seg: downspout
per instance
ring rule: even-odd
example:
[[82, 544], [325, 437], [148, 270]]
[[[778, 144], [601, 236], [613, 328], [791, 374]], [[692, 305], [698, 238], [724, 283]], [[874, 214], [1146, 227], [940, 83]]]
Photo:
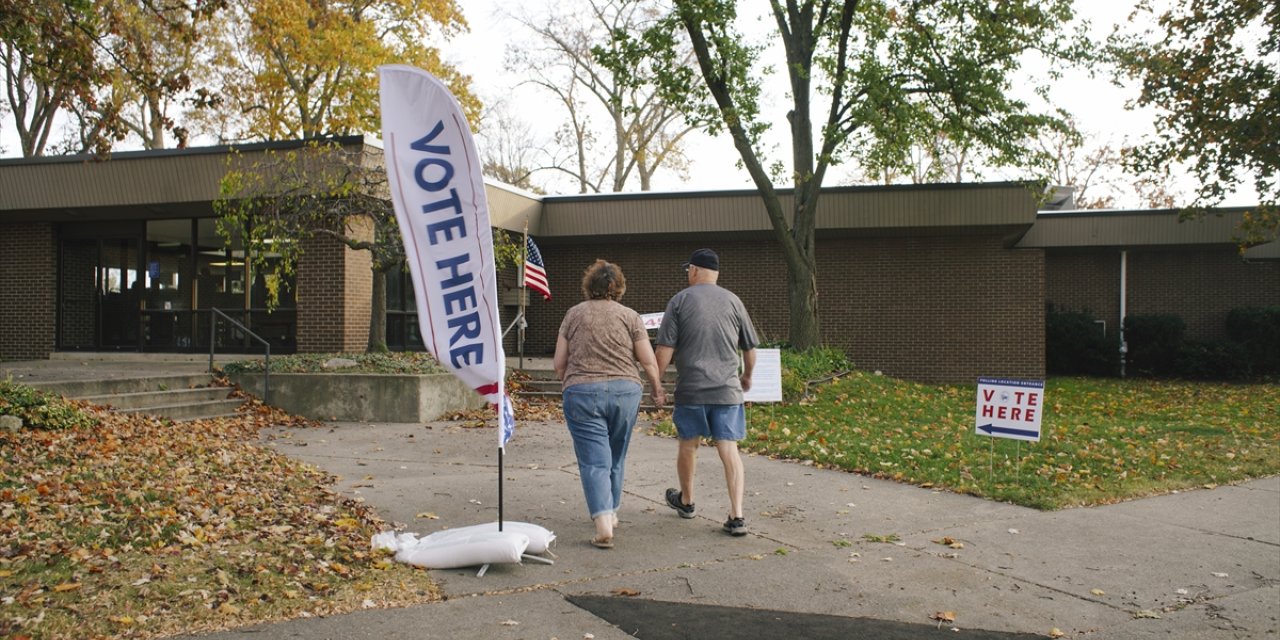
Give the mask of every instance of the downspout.
[[1125, 337], [1125, 321], [1127, 313], [1127, 250], [1121, 250], [1120, 255], [1119, 308], [1119, 334], [1120, 344], [1119, 348], [1120, 358], [1120, 377], [1126, 377], [1127, 343]]

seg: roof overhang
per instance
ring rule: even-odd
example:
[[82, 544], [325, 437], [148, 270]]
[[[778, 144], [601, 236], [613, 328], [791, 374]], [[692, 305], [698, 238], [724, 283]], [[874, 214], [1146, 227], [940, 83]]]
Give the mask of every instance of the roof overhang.
[[[1202, 215], [1190, 216], [1177, 209], [1147, 210], [1096, 210], [1040, 212], [1033, 227], [1017, 245], [1021, 248], [1090, 248], [1129, 249], [1142, 247], [1233, 246], [1239, 246], [1241, 234], [1239, 228], [1249, 208], [1223, 208], [1209, 210]], [[1276, 241], [1252, 248], [1245, 252], [1245, 259], [1275, 259], [1268, 257], [1280, 252], [1275, 247]]]
[[[269, 154], [301, 149], [311, 141], [299, 140], [255, 144], [114, 153], [104, 158], [89, 156], [57, 156], [0, 160], [0, 223], [35, 222], [84, 222], [118, 220], [148, 220], [215, 216], [213, 202], [219, 198], [222, 180], [233, 167], [250, 167], [261, 170], [257, 163]], [[539, 197], [489, 179], [485, 181], [493, 225], [520, 232], [527, 222], [535, 228], [540, 222], [541, 205]], [[330, 138], [348, 151], [362, 154], [361, 162], [381, 162], [382, 148], [378, 141], [360, 136]]]
[[[823, 189], [818, 205], [816, 234], [820, 237], [859, 237], [1000, 234], [1011, 247], [1034, 224], [1039, 187], [1018, 183], [979, 183], [973, 184], [842, 187]], [[542, 199], [545, 207], [539, 237], [552, 241], [588, 237], [594, 240], [631, 240], [648, 242], [704, 234], [727, 239], [770, 238], [775, 234], [763, 198], [754, 190], [706, 192], [636, 193], [580, 196], [550, 196]], [[783, 217], [789, 225], [793, 223], [794, 189], [778, 190]]]

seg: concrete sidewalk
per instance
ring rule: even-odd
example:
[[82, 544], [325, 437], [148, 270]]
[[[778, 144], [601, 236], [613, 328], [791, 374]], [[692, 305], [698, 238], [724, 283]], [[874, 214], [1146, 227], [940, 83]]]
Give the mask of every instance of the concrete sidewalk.
[[[505, 455], [505, 520], [537, 523], [556, 532], [555, 564], [493, 565], [482, 578], [473, 569], [432, 571], [449, 598], [446, 602], [285, 622], [199, 636], [208, 639], [488, 638], [573, 639], [774, 637], [784, 628], [788, 637], [902, 638], [911, 637], [1047, 637], [1055, 627], [1071, 638], [1277, 638], [1280, 627], [1280, 477], [1099, 507], [1046, 512], [755, 456], [746, 456], [748, 537], [732, 538], [719, 531], [727, 507], [722, 472], [713, 448], [699, 454], [696, 519], [681, 520], [663, 503], [664, 488], [674, 485], [675, 440], [636, 433], [630, 450], [621, 522], [614, 550], [597, 550], [587, 543], [593, 529], [586, 514], [570, 440], [563, 424], [522, 422]], [[426, 425], [341, 423], [277, 433], [270, 446], [341, 476], [338, 489], [374, 504], [385, 518], [421, 535], [445, 528], [495, 521], [497, 514], [496, 431], [437, 421]], [[955, 623], [941, 624], [931, 618], [938, 612], [955, 612]], [[863, 538], [893, 534], [901, 543], [874, 543]], [[934, 543], [945, 535], [964, 544], [960, 550]], [[440, 520], [414, 519], [429, 510]]]

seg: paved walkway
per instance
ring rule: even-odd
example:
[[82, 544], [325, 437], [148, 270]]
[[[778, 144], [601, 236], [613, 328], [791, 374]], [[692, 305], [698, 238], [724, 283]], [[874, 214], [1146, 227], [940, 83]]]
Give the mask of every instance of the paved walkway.
[[[495, 565], [481, 578], [472, 570], [433, 570], [449, 599], [445, 602], [278, 623], [201, 636], [215, 640], [486, 638], [571, 639], [800, 637], [877, 639], [937, 637], [984, 638], [1047, 637], [1055, 627], [1069, 638], [1168, 639], [1280, 638], [1280, 477], [1093, 508], [1044, 512], [756, 456], [746, 456], [748, 537], [730, 538], [718, 530], [726, 508], [721, 469], [713, 449], [704, 448], [698, 459], [698, 518], [681, 520], [662, 503], [663, 490], [674, 483], [675, 441], [637, 432], [630, 451], [621, 524], [613, 550], [593, 549], [570, 441], [562, 423], [522, 423], [505, 457], [505, 518], [542, 525], [557, 533], [556, 564]], [[419, 534], [496, 519], [498, 475], [495, 431], [439, 422], [426, 425], [343, 423], [277, 433], [270, 446], [341, 476], [338, 490], [365, 498], [387, 519]], [[0, 375], [20, 370], [54, 378], [53, 368], [0, 362]], [[863, 536], [898, 536], [899, 544], [868, 542]], [[941, 624], [932, 618], [937, 612], [954, 612], [954, 623]], [[964, 544], [959, 550], [933, 542], [946, 536]], [[415, 520], [422, 511], [435, 512], [440, 520]]]
[[[357, 638], [625, 638], [633, 636], [568, 600], [628, 593], [635, 608], [639, 600], [717, 606], [700, 614], [711, 623], [710, 634], [661, 635], [653, 628], [635, 630], [637, 637], [771, 637], [744, 609], [769, 610], [795, 630], [818, 614], [863, 619], [862, 632], [827, 637], [875, 638], [922, 637], [921, 630], [946, 632], [939, 637], [998, 637], [974, 630], [1047, 636], [1055, 627], [1071, 638], [1277, 638], [1280, 619], [1280, 477], [1100, 507], [1046, 512], [755, 456], [746, 457], [748, 537], [730, 538], [718, 530], [726, 508], [721, 468], [712, 448], [699, 454], [697, 519], [681, 520], [661, 502], [664, 489], [674, 483], [675, 440], [636, 433], [629, 456], [623, 512], [614, 550], [598, 550], [586, 543], [593, 531], [586, 515], [569, 438], [563, 424], [522, 423], [505, 453], [505, 517], [542, 525], [557, 533], [556, 565], [495, 565], [481, 578], [473, 569], [433, 571], [450, 600], [441, 603], [282, 623], [210, 635], [212, 639]], [[442, 423], [423, 425], [338, 423], [322, 429], [291, 430], [272, 442], [280, 451], [342, 476], [338, 489], [365, 498], [387, 518], [419, 534], [496, 519], [497, 480], [495, 431]], [[894, 635], [871, 620], [921, 625], [905, 635]], [[901, 544], [869, 543], [863, 536], [899, 536]], [[955, 623], [939, 626], [933, 615], [954, 611]], [[962, 550], [936, 544], [945, 535], [963, 543]], [[436, 513], [440, 520], [414, 520], [423, 510]]]

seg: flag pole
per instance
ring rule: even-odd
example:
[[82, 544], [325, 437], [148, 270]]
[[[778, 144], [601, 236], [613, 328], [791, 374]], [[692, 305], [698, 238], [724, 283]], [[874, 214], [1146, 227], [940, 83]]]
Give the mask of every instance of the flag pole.
[[526, 324], [524, 320], [527, 301], [527, 291], [525, 277], [525, 273], [528, 257], [528, 217], [525, 218], [522, 245], [522, 259], [520, 264], [519, 293], [519, 311], [518, 315], [517, 336], [518, 343], [519, 367], [523, 370], [523, 353], [525, 337], [525, 328]]

